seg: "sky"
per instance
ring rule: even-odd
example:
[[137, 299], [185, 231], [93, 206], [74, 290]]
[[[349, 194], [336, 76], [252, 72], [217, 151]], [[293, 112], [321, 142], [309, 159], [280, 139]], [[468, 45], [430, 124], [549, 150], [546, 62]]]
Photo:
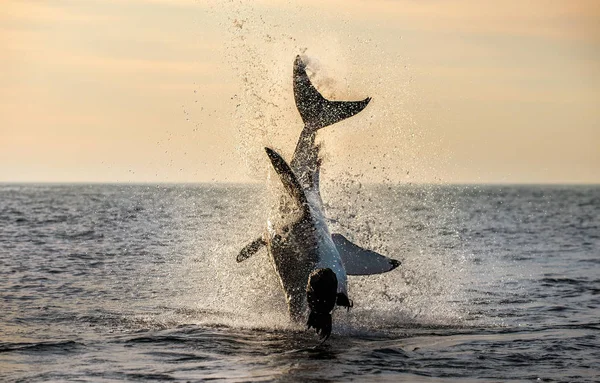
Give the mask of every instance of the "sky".
[[418, 183], [600, 183], [600, 2], [592, 1], [339, 0], [324, 1], [110, 0], [4, 0], [0, 8], [0, 182], [260, 182], [266, 178], [270, 167], [262, 147], [271, 146], [290, 158], [302, 125], [293, 103], [291, 73], [295, 55], [301, 54], [318, 89], [330, 99], [374, 98], [361, 114], [319, 132], [324, 154], [323, 179], [352, 178], [367, 182]]

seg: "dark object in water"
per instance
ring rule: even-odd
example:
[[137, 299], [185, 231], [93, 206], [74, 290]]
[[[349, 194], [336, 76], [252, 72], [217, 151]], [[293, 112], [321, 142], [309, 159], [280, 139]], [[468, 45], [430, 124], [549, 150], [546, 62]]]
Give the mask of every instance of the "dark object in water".
[[336, 304], [337, 296], [337, 286], [338, 282], [335, 273], [329, 268], [315, 269], [310, 275], [308, 283], [306, 288], [307, 300], [310, 310], [310, 312], [307, 323], [308, 328], [314, 328], [321, 338], [327, 339], [330, 336], [332, 328], [332, 319], [331, 312]]

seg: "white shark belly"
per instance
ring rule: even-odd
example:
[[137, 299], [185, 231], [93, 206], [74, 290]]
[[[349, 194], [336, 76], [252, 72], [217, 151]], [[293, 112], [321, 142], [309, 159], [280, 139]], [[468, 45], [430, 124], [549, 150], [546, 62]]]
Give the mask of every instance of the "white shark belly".
[[338, 282], [338, 287], [337, 292], [342, 293], [347, 296], [347, 275], [341, 257], [335, 244], [333, 241], [322, 211], [320, 208], [321, 201], [319, 196], [314, 193], [306, 193], [308, 201], [311, 206], [311, 211], [314, 225], [318, 239], [317, 246], [318, 260], [314, 269], [325, 268], [330, 268], [336, 275]]

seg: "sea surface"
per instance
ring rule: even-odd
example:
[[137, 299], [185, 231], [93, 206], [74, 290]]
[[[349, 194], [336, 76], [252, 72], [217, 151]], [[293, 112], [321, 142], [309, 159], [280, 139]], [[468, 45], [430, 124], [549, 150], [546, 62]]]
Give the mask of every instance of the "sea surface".
[[600, 381], [600, 186], [510, 186], [368, 185], [352, 184], [324, 187], [323, 196], [332, 231], [403, 262], [399, 269], [378, 276], [350, 277], [349, 293], [355, 308], [335, 311], [333, 336], [320, 347], [317, 335], [289, 322], [281, 288], [264, 250], [241, 264], [234, 262], [238, 251], [263, 231], [273, 192], [264, 185], [0, 185], [0, 382], [77, 381], [390, 381], [429, 382], [502, 381], [587, 382]]

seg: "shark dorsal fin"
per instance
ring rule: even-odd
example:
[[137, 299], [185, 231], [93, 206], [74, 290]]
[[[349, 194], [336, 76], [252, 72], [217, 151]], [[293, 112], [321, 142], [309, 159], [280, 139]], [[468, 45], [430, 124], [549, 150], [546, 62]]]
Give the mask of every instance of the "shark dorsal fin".
[[392, 270], [401, 265], [399, 261], [389, 258], [370, 250], [365, 249], [351, 242], [342, 235], [333, 233], [332, 239], [341, 257], [347, 274], [350, 275], [370, 275], [384, 273]]
[[295, 174], [285, 160], [276, 152], [274, 150], [267, 147], [265, 150], [274, 168], [288, 193], [298, 204], [298, 205], [302, 210], [304, 214], [310, 214], [310, 210], [307, 198]]
[[294, 62], [293, 81], [294, 95], [297, 108], [301, 116], [305, 126], [315, 131], [324, 127], [328, 126], [355, 115], [364, 109], [370, 101], [371, 97], [360, 101], [331, 101], [324, 98], [312, 84], [306, 72], [306, 66], [299, 55]]

